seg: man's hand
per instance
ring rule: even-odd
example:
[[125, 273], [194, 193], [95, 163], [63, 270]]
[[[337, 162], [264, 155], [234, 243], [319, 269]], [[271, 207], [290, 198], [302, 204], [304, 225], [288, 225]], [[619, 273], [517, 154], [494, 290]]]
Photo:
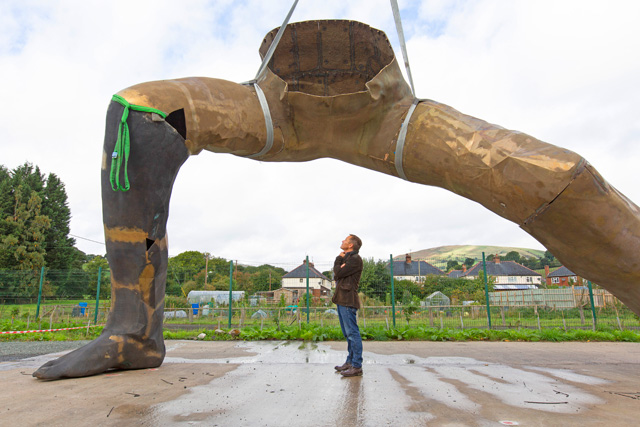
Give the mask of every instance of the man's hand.
[[344, 257], [345, 256], [345, 252], [343, 250], [339, 255], [339, 256]]

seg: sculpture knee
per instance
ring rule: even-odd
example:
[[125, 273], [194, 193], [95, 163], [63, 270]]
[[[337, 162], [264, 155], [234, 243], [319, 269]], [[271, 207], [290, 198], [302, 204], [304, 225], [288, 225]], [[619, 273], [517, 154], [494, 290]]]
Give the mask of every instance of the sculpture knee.
[[129, 145], [128, 158], [123, 159], [119, 173], [120, 179], [124, 181], [125, 173], [130, 186], [128, 191], [114, 191], [112, 184], [112, 167], [116, 156], [124, 156], [124, 153], [113, 154], [124, 109], [122, 105], [112, 101], [108, 111], [105, 135], [102, 168], [102, 186], [103, 210], [105, 225], [112, 226], [109, 214], [118, 211], [126, 212], [128, 217], [135, 223], [135, 218], [147, 217], [153, 211], [152, 217], [167, 209], [173, 183], [181, 166], [189, 156], [184, 137], [180, 134], [179, 121], [174, 119], [171, 123], [159, 116], [146, 112], [130, 111], [126, 119], [129, 135]]

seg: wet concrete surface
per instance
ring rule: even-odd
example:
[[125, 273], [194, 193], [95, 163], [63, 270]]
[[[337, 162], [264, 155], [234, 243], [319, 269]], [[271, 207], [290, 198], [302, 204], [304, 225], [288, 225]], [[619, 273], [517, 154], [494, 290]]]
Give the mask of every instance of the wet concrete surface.
[[629, 343], [373, 342], [365, 342], [364, 377], [342, 378], [332, 367], [344, 363], [346, 343], [167, 341], [167, 359], [159, 369], [121, 371], [85, 378], [46, 382], [34, 379], [29, 375], [42, 364], [63, 353], [58, 353], [0, 363], [0, 383], [6, 387], [0, 395], [0, 424], [43, 425], [122, 425], [137, 424], [159, 426], [188, 425], [219, 426], [384, 426], [488, 426], [511, 425], [541, 426], [558, 425], [638, 425], [640, 417], [640, 344]]

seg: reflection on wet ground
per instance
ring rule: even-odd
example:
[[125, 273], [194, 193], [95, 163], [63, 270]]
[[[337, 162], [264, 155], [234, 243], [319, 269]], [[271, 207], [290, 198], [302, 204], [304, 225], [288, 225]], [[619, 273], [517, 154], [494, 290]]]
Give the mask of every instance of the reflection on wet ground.
[[205, 385], [192, 388], [178, 399], [154, 406], [152, 423], [156, 425], [192, 424], [211, 425], [324, 425], [367, 426], [390, 425], [498, 425], [508, 417], [535, 418], [536, 414], [578, 414], [604, 401], [580, 387], [606, 384], [605, 380], [576, 373], [570, 370], [527, 366], [515, 368], [506, 364], [492, 363], [466, 357], [418, 357], [406, 354], [384, 355], [365, 352], [364, 377], [344, 378], [334, 372], [333, 366], [344, 363], [345, 354], [326, 345], [295, 342], [249, 342], [238, 345], [252, 355], [217, 359], [172, 357], [172, 353], [179, 353], [179, 343], [169, 348], [165, 364], [234, 364], [238, 367]]

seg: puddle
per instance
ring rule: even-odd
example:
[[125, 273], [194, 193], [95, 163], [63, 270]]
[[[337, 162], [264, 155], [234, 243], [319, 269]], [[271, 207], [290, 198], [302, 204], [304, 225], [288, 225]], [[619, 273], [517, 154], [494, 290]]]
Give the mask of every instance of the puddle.
[[495, 425], [500, 421], [482, 418], [482, 401], [494, 400], [510, 407], [538, 411], [549, 414], [575, 414], [586, 410], [589, 405], [605, 403], [600, 399], [582, 390], [579, 385], [600, 385], [607, 381], [566, 370], [529, 367], [522, 369], [465, 357], [419, 357], [407, 354], [382, 355], [364, 351], [364, 377], [346, 379], [334, 372], [333, 366], [344, 363], [345, 352], [334, 350], [323, 344], [303, 344], [284, 342], [245, 342], [237, 346], [252, 353], [248, 356], [231, 358], [193, 359], [166, 357], [164, 364], [177, 363], [237, 364], [238, 368], [204, 385], [195, 387], [176, 400], [154, 406], [153, 423], [159, 425], [187, 424], [192, 425], [284, 425], [294, 423], [309, 425], [424, 425], [447, 412], [464, 414], [472, 419], [474, 425]]

